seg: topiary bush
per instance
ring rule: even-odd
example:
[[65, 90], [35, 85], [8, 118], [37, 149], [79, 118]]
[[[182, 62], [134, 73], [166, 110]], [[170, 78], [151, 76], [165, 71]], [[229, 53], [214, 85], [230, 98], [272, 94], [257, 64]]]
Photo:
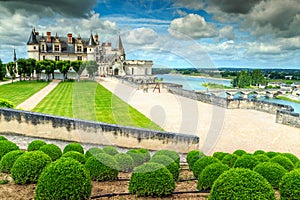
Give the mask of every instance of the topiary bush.
[[65, 199], [80, 199], [84, 200], [89, 198], [91, 194], [92, 185], [91, 180], [89, 174], [83, 165], [82, 165], [77, 161], [73, 159], [69, 158], [61, 158], [48, 166], [44, 169], [38, 180], [35, 192], [35, 200], [42, 200]]
[[86, 168], [89, 172], [92, 180], [101, 181], [105, 181], [116, 180], [118, 177], [118, 171], [119, 167], [117, 161], [111, 156], [105, 153], [102, 153], [92, 156], [86, 161], [85, 166]]
[[153, 156], [150, 160], [149, 162], [153, 162], [161, 164], [165, 166], [171, 173], [175, 181], [178, 181], [179, 177], [179, 167], [177, 163], [171, 158], [167, 156], [163, 155], [156, 155], [158, 156]]
[[84, 150], [83, 148], [79, 143], [73, 142], [74, 143], [70, 143], [64, 147], [63, 152], [64, 153], [68, 152], [69, 151], [76, 151], [80, 153], [84, 154]]
[[46, 154], [40, 151], [30, 151], [32, 152], [27, 152], [18, 157], [13, 166], [11, 169], [11, 175], [15, 183], [19, 184], [36, 183], [40, 174], [47, 165], [51, 163], [51, 158]]
[[270, 159], [267, 155], [263, 154], [258, 154], [253, 156], [260, 162], [268, 162]]
[[32, 151], [39, 150], [41, 146], [47, 145], [46, 144], [46, 142], [42, 140], [34, 140], [28, 144], [27, 151]]
[[148, 150], [141, 148], [136, 150], [141, 153], [142, 155], [143, 153], [144, 161], [144, 162], [148, 162], [151, 158], [151, 156]]
[[270, 162], [274, 162], [279, 164], [285, 168], [286, 170], [290, 171], [294, 169], [294, 166], [291, 160], [288, 158], [284, 156], [280, 155], [279, 155], [277, 156], [276, 156], [270, 159]]
[[277, 163], [269, 162], [262, 162], [264, 163], [259, 163], [253, 170], [257, 172], [263, 176], [272, 186], [273, 188], [277, 188], [279, 187], [279, 183], [281, 179], [287, 172], [287, 170], [283, 167]]
[[153, 156], [161, 155], [165, 155], [171, 158], [179, 165], [180, 165], [180, 157], [177, 152], [169, 150], [159, 150], [155, 152]]
[[62, 152], [60, 148], [57, 145], [53, 144], [47, 144], [43, 146], [41, 146], [39, 150], [47, 154], [52, 160], [53, 161], [57, 160], [58, 159], [62, 156]]
[[238, 155], [234, 154], [229, 154], [223, 157], [225, 158], [222, 159], [222, 163], [227, 165], [231, 168], [232, 168], [235, 162], [239, 157]]
[[119, 166], [119, 169], [118, 170], [122, 172], [131, 172], [133, 170], [134, 166], [134, 161], [130, 155], [124, 153], [121, 153], [114, 155], [114, 158], [117, 162]]
[[209, 165], [215, 163], [220, 163], [222, 162], [217, 159], [217, 158], [210, 156], [206, 156], [196, 161], [193, 167], [193, 173], [196, 179], [197, 178], [198, 178], [203, 170]]
[[72, 158], [78, 161], [82, 164], [85, 164], [86, 160], [85, 156], [82, 154], [76, 151], [68, 151], [68, 152], [62, 155], [62, 157], [67, 158]]
[[237, 168], [233, 168], [229, 170], [222, 173], [214, 183], [212, 189], [210, 193], [209, 200], [218, 200], [220, 199], [224, 200], [241, 199], [261, 199], [276, 200], [274, 191], [272, 187], [265, 178], [260, 175], [260, 174], [249, 169]]
[[265, 154], [265, 151], [261, 150], [257, 150], [252, 154], [255, 155]]
[[282, 155], [290, 159], [293, 163], [294, 164], [295, 164], [299, 161], [298, 157], [291, 153], [283, 153], [280, 155]]
[[213, 157], [214, 157], [220, 160], [221, 162], [222, 160], [225, 156], [229, 154], [230, 153], [218, 152], [214, 152]]
[[265, 155], [266, 155], [270, 158], [272, 158], [280, 154], [281, 153], [270, 151], [268, 152], [266, 152]]
[[202, 190], [211, 189], [213, 184], [215, 181], [221, 174], [229, 169], [228, 165], [227, 165], [220, 163], [214, 163], [209, 165], [201, 172], [201, 173], [198, 179], [197, 188], [198, 190]]
[[232, 153], [239, 156], [245, 155], [243, 154], [247, 154], [248, 153], [244, 150], [239, 149], [235, 151]]
[[300, 189], [299, 191], [300, 185], [300, 169], [297, 169], [285, 174], [282, 178], [279, 184], [279, 188], [280, 198], [284, 200], [297, 199], [299, 199], [300, 195]]
[[14, 143], [8, 140], [0, 140], [0, 161], [2, 157], [7, 153], [14, 150], [19, 150], [19, 147]]
[[24, 152], [25, 151], [18, 150], [14, 150], [9, 152], [3, 156], [0, 162], [0, 170], [1, 172], [10, 173], [10, 171], [13, 165], [17, 158], [23, 154]]
[[1, 135], [0, 136], [0, 141], [5, 140], [9, 140], [7, 138]]
[[235, 161], [237, 162], [235, 162], [233, 167], [236, 168], [247, 168], [252, 170], [256, 165], [260, 163], [256, 158], [254, 155], [245, 154], [241, 156]]
[[186, 159], [189, 166], [189, 170], [192, 170], [195, 162], [199, 159], [206, 156], [204, 153], [199, 151], [200, 150], [193, 150], [189, 152], [188, 153]]
[[4, 99], [0, 98], [0, 109], [1, 107], [4, 108], [15, 108], [15, 106], [11, 101]]
[[105, 153], [103, 150], [97, 147], [93, 147], [89, 149], [88, 149], [85, 154], [86, 159], [88, 159], [90, 157], [99, 153]]
[[115, 147], [111, 146], [105, 146], [104, 148], [103, 146], [103, 151], [109, 155], [113, 156], [119, 153], [117, 149]]
[[296, 169], [300, 168], [300, 161], [299, 161], [294, 165], [294, 169]]
[[169, 170], [163, 165], [157, 163], [151, 162], [149, 162], [135, 168], [129, 182], [129, 187], [128, 189], [131, 194], [135, 194], [138, 196], [142, 196], [147, 197], [145, 196], [160, 197], [170, 195], [172, 194], [175, 188], [175, 181], [174, 183], [173, 177]]
[[141, 165], [145, 162], [145, 155], [141, 152], [135, 149], [130, 149], [132, 150], [129, 150], [125, 153], [131, 156], [134, 161], [134, 165], [135, 167]]

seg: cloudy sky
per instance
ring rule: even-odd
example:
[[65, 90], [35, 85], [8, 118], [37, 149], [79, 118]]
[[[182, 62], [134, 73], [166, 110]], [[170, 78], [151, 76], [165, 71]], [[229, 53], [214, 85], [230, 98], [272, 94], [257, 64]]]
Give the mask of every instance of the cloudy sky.
[[5, 63], [11, 61], [13, 57], [12, 52], [16, 48], [18, 58], [27, 58], [26, 43], [33, 26], [41, 34], [49, 31], [60, 36], [66, 36], [68, 32], [76, 36], [79, 34], [83, 37], [88, 37], [90, 32], [98, 33], [100, 41], [110, 41], [114, 44], [119, 33], [122, 37], [125, 50], [127, 54], [127, 59], [142, 59], [153, 60], [156, 67], [193, 67], [197, 68], [212, 67], [242, 67], [265, 68], [289, 68], [300, 69], [300, 0], [146, 0], [53, 0], [49, 1], [33, 0], [0, 0], [0, 59]]

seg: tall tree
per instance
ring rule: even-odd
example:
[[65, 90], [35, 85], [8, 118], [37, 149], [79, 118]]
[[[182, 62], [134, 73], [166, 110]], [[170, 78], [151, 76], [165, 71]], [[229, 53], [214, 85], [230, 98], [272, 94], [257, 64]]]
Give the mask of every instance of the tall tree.
[[27, 74], [30, 78], [30, 80], [33, 79], [34, 75], [34, 71], [36, 68], [36, 60], [32, 58], [28, 58], [26, 61], [26, 76]]
[[16, 63], [14, 62], [11, 62], [7, 63], [6, 67], [8, 72], [9, 72], [11, 78], [12, 84], [13, 82], [14, 77], [15, 78], [17, 71], [16, 67]]
[[4, 63], [3, 65], [1, 58], [0, 60], [0, 80], [3, 81], [6, 73], [6, 69]]
[[17, 68], [19, 69], [17, 69], [20, 80], [21, 82], [22, 80], [22, 75], [23, 77], [26, 71], [26, 59], [22, 58], [21, 58], [17, 60]]
[[46, 81], [49, 81], [50, 79], [51, 73], [53, 77], [53, 75], [55, 68], [55, 61], [49, 60], [44, 60], [40, 61], [40, 66], [42, 70], [45, 70], [46, 77]]
[[254, 71], [253, 69], [252, 76], [252, 82], [251, 84], [255, 86], [259, 85], [260, 84], [265, 84], [265, 80], [264, 75], [261, 70], [257, 69], [255, 69]]
[[71, 64], [71, 66], [73, 69], [77, 74], [77, 78], [78, 82], [80, 81], [80, 77], [86, 66], [87, 65], [80, 60], [75, 60], [77, 61], [72, 61]]
[[236, 80], [233, 81], [233, 85], [236, 86], [240, 88], [245, 88], [250, 86], [252, 81], [252, 79], [251, 75], [249, 71], [246, 71], [242, 70], [242, 71], [238, 73]]
[[98, 65], [96, 61], [87, 61], [86, 68], [90, 78], [93, 80], [95, 80], [95, 74], [98, 70]]
[[61, 61], [56, 61], [56, 68], [60, 70], [60, 71], [63, 75], [63, 83], [67, 77], [67, 73], [70, 68], [70, 61], [68, 60], [63, 60]]

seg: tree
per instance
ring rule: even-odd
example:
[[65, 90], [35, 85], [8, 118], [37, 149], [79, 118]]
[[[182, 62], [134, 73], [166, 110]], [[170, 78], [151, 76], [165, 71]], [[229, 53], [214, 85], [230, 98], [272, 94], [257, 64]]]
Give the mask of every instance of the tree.
[[233, 81], [233, 85], [234, 87], [245, 88], [250, 86], [252, 81], [252, 78], [250, 72], [242, 70], [242, 71], [238, 73], [236, 78]]
[[4, 78], [6, 73], [5, 65], [3, 63], [2, 65], [2, 61], [0, 58], [0, 79], [1, 81], [5, 79]]
[[71, 64], [71, 66], [77, 74], [78, 83], [80, 80], [80, 76], [84, 70], [86, 66], [87, 65], [80, 60], [75, 60], [77, 61], [72, 61]]
[[49, 60], [44, 60], [40, 61], [40, 66], [42, 70], [45, 70], [46, 77], [46, 81], [49, 81], [50, 79], [50, 75], [54, 73], [55, 65], [55, 61]]
[[10, 73], [12, 83], [13, 83], [13, 79], [14, 79], [17, 72], [16, 65], [17, 64], [13, 62], [9, 62], [9, 64], [8, 62], [6, 66], [8, 73], [9, 71], [9, 75]]
[[70, 61], [68, 60], [64, 60], [62, 61], [56, 61], [56, 68], [60, 70], [60, 71], [63, 75], [63, 83], [67, 77], [67, 73], [70, 68]]
[[32, 58], [28, 58], [26, 61], [26, 69], [25, 71], [26, 75], [27, 75], [31, 78], [29, 79], [33, 78], [34, 74], [34, 70], [36, 69], [36, 60]]
[[95, 78], [95, 74], [98, 70], [98, 65], [96, 61], [87, 61], [86, 66], [87, 72], [88, 70], [89, 78], [90, 76], [93, 81]]
[[25, 74], [26, 70], [26, 59], [22, 58], [21, 58], [17, 60], [17, 62], [18, 66], [17, 64], [18, 69], [17, 69], [20, 80], [21, 82], [22, 80], [22, 76]]
[[264, 75], [261, 70], [257, 69], [255, 69], [254, 71], [253, 69], [252, 76], [252, 82], [251, 84], [255, 86], [259, 85], [260, 84], [265, 84], [265, 80]]
[[43, 62], [41, 61], [37, 61], [35, 67], [35, 68], [37, 79], [38, 81], [40, 79], [42, 70], [43, 70], [43, 66], [42, 68]]

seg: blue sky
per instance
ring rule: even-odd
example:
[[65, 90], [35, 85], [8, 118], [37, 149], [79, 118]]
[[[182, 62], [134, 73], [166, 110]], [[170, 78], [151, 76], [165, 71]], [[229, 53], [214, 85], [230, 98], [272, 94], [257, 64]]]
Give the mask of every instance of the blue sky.
[[66, 36], [68, 32], [76, 36], [79, 34], [83, 37], [88, 37], [90, 32], [98, 33], [100, 41], [110, 41], [115, 45], [117, 36], [121, 35], [127, 55], [127, 59], [145, 59], [154, 61], [154, 67], [169, 67], [173, 68], [184, 67], [202, 68], [207, 67], [240, 67], [263, 68], [289, 68], [300, 69], [300, 5], [298, 0], [166, 0], [130, 0], [124, 1], [110, 0], [67, 0], [63, 1], [57, 0], [46, 1], [34, 0], [0, 0], [0, 59], [5, 63], [13, 60], [12, 49], [16, 48], [18, 58], [27, 58], [27, 51], [26, 44], [31, 30], [34, 26], [38, 32], [45, 34], [49, 31], [60, 36]]

